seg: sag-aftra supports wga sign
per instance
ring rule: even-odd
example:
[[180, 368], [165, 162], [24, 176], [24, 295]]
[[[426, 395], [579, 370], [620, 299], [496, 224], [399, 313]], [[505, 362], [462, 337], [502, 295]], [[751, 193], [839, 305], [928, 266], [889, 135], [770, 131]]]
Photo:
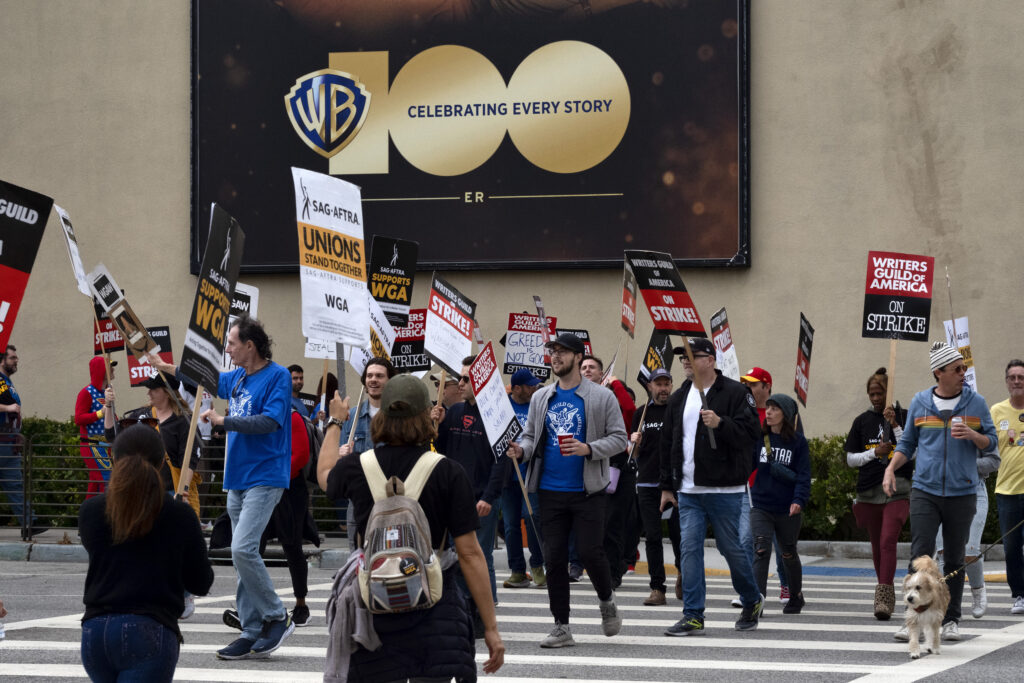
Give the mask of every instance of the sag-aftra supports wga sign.
[[535, 166], [555, 173], [577, 173], [602, 163], [619, 145], [630, 119], [630, 95], [624, 73], [608, 54], [588, 43], [561, 40], [538, 48], [521, 62], [507, 84], [495, 66], [480, 52], [452, 44], [427, 49], [406, 62], [389, 85], [388, 52], [331, 52], [329, 67], [300, 77], [285, 98], [286, 110], [297, 133], [309, 147], [328, 159], [330, 175], [388, 172], [388, 135], [404, 158], [421, 171], [440, 176], [462, 175], [476, 169], [492, 156], [507, 133], [518, 151]]

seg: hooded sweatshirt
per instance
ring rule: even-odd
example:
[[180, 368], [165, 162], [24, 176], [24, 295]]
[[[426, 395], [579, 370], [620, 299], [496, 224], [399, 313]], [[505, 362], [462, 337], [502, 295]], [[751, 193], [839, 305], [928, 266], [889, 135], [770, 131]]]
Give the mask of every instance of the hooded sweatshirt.
[[76, 400], [74, 421], [79, 427], [81, 437], [104, 437], [102, 406], [100, 399], [104, 396], [103, 392], [106, 380], [104, 359], [100, 356], [94, 356], [88, 363], [90, 382], [79, 393]]
[[[942, 415], [934, 405], [932, 387], [914, 395], [909, 409], [905, 429], [895, 450], [916, 461], [912, 487], [937, 496], [948, 497], [975, 494], [979, 478], [978, 460], [982, 453], [996, 451], [997, 436], [989, 410], [983, 397], [964, 384], [958, 402], [950, 415]], [[968, 426], [988, 438], [988, 447], [979, 450], [969, 439], [954, 439], [951, 434], [952, 417], [961, 417]]]

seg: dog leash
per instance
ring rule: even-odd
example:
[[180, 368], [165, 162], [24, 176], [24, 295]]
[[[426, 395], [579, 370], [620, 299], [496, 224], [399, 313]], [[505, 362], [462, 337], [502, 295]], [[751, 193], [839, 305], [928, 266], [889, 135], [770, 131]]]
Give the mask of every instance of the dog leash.
[[1024, 523], [1024, 519], [1019, 522], [1002, 536], [979, 553], [976, 557], [959, 568], [943, 577], [942, 581], [947, 582], [969, 566], [985, 556], [986, 553], [1002, 541], [1009, 535], [1018, 529]]

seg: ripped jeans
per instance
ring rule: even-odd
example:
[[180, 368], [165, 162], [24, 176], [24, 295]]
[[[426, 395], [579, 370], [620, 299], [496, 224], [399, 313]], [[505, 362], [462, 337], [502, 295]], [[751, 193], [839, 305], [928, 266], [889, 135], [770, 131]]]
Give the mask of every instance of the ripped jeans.
[[754, 556], [753, 567], [755, 579], [762, 594], [765, 594], [772, 549], [772, 540], [773, 534], [777, 539], [789, 584], [790, 596], [797, 596], [802, 590], [802, 567], [797, 550], [797, 543], [802, 521], [802, 513], [792, 516], [787, 513], [776, 514], [757, 508], [752, 508], [750, 512], [751, 528], [754, 546]]

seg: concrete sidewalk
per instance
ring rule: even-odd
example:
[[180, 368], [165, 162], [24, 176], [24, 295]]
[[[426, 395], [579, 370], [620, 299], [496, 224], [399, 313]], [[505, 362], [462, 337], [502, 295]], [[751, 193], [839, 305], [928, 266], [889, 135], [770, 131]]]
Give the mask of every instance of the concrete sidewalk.
[[[81, 545], [76, 529], [54, 529], [35, 536], [31, 542], [22, 542], [19, 528], [3, 527], [0, 531], [0, 560], [86, 563], [88, 559], [86, 551]], [[857, 576], [870, 577], [874, 575], [870, 544], [865, 542], [800, 541], [798, 548], [806, 575]], [[347, 538], [332, 536], [322, 538], [320, 548], [307, 544], [304, 549], [311, 564], [321, 569], [333, 569], [341, 567], [349, 555], [349, 542]], [[986, 579], [990, 581], [1006, 582], [1003, 545], [995, 545], [988, 551], [984, 563]], [[705, 543], [705, 570], [708, 575], [728, 575], [728, 565], [716, 549], [713, 539]], [[899, 564], [896, 575], [902, 576], [910, 557], [910, 543], [901, 543], [898, 547]], [[508, 567], [506, 553], [502, 545], [494, 551], [495, 571], [506, 571]], [[270, 560], [284, 560], [279, 545], [272, 543], [267, 548], [266, 557]], [[646, 573], [646, 553], [642, 539], [639, 548], [641, 555], [637, 573]], [[230, 560], [230, 550], [211, 550], [212, 559]], [[672, 550], [666, 545], [664, 556], [671, 563]], [[675, 575], [675, 568], [668, 564], [665, 571]]]

